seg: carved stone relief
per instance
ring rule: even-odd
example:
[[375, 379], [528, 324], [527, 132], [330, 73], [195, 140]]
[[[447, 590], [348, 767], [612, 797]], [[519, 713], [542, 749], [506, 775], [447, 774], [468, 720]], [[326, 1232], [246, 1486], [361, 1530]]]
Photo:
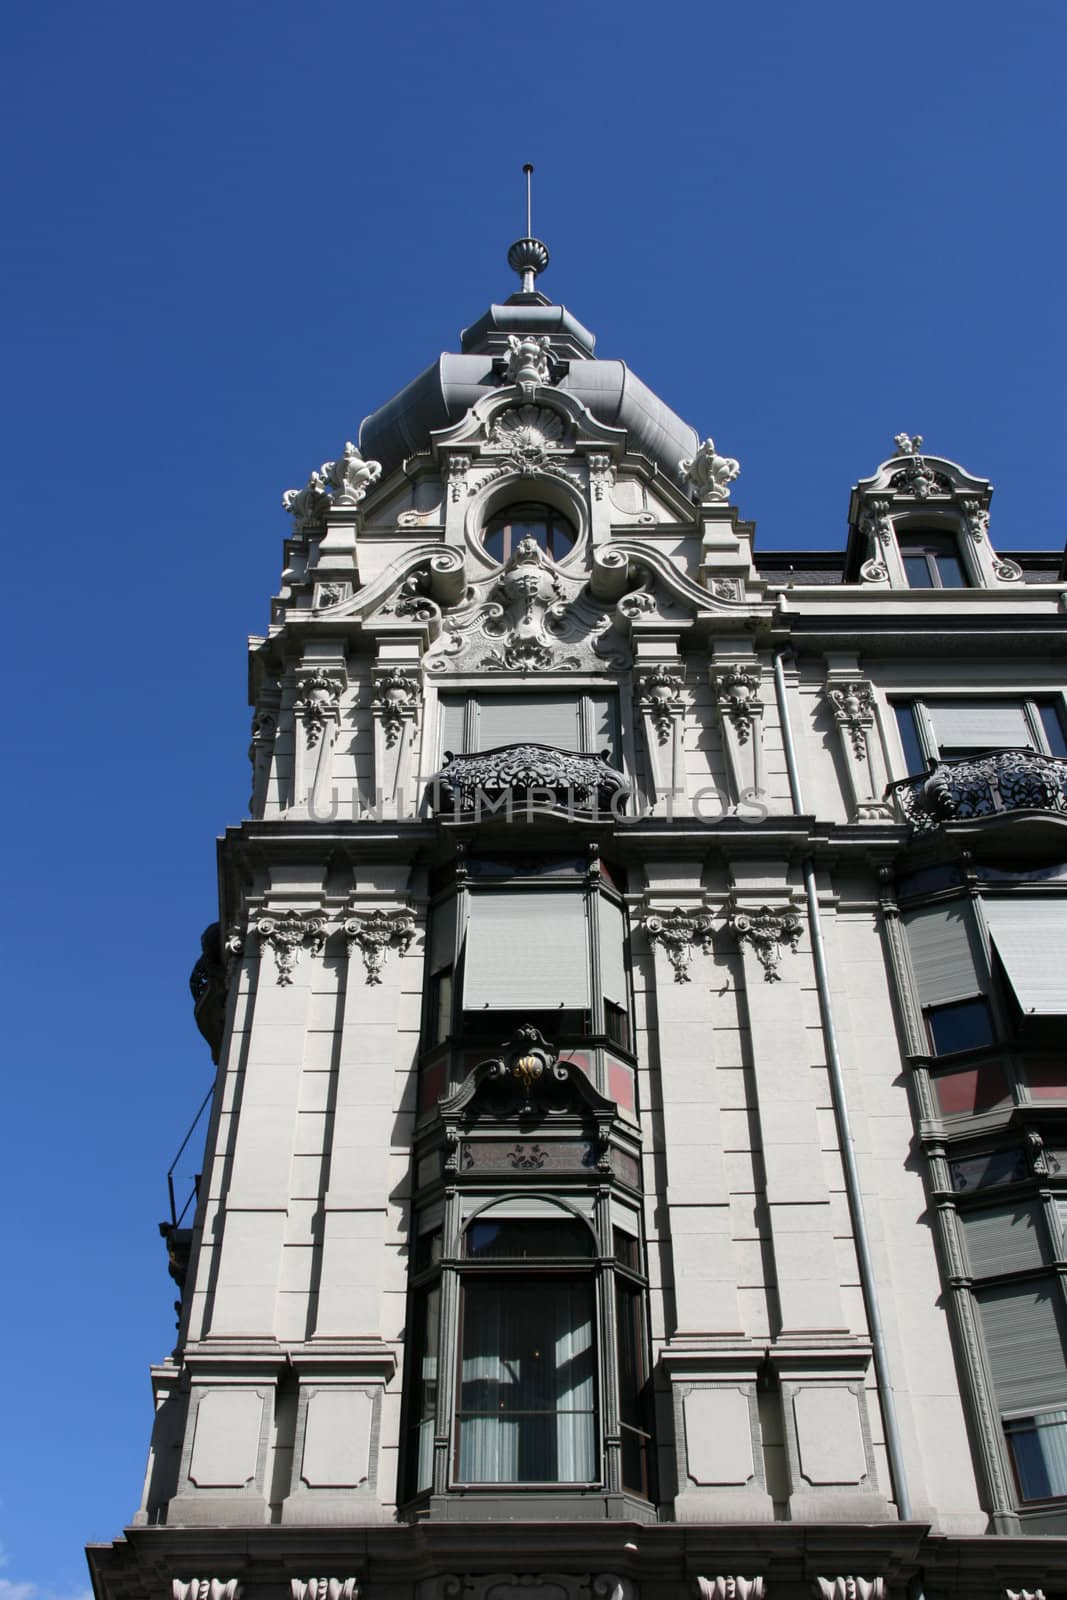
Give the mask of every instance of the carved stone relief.
[[675, 722], [680, 718], [682, 711], [681, 695], [684, 682], [684, 674], [681, 667], [658, 665], [639, 672], [636, 676], [635, 685], [640, 709], [651, 719], [659, 744], [669, 743]]
[[502, 477], [517, 474], [521, 477], [535, 478], [541, 475], [556, 476], [576, 486], [582, 482], [577, 475], [563, 466], [561, 460], [566, 430], [563, 418], [554, 410], [529, 403], [506, 409], [497, 415], [489, 427], [488, 440], [490, 448], [504, 454], [500, 464], [471, 485], [471, 492]]
[[405, 723], [413, 723], [416, 719], [422, 691], [420, 673], [414, 669], [386, 667], [374, 670], [374, 691], [372, 705], [381, 722], [387, 747], [391, 748], [396, 745]]
[[324, 527], [330, 501], [323, 474], [313, 470], [303, 488], [286, 490], [281, 497], [282, 508], [292, 516], [298, 533], [305, 534], [319, 530]]
[[594, 500], [601, 501], [615, 482], [615, 470], [610, 456], [602, 453], [592, 453], [587, 457], [590, 487]]
[[326, 920], [321, 914], [290, 910], [282, 912], [262, 914], [252, 923], [262, 945], [270, 947], [274, 954], [278, 985], [290, 986], [300, 950], [306, 947], [314, 954], [318, 954], [324, 945]]
[[318, 670], [298, 672], [294, 708], [304, 725], [307, 747], [312, 750], [318, 744], [328, 723], [335, 718], [343, 686], [339, 675]]
[[645, 916], [643, 925], [649, 940], [662, 946], [674, 970], [674, 982], [690, 982], [689, 968], [694, 947], [706, 950], [712, 934], [712, 920], [706, 913], [676, 908], [666, 913], [651, 913]]
[[763, 969], [765, 982], [780, 981], [779, 967], [783, 944], [794, 950], [801, 933], [801, 923], [793, 912], [777, 911], [765, 906], [758, 910], [738, 910], [729, 917], [729, 926], [739, 941], [747, 942], [752, 948]]
[[509, 382], [525, 387], [550, 384], [550, 341], [546, 335], [518, 334], [509, 334], [504, 360], [506, 375]]
[[814, 1587], [815, 1600], [886, 1600], [886, 1585], [884, 1577], [876, 1577], [871, 1579], [855, 1576], [837, 1576], [832, 1578], [816, 1577]]
[[848, 739], [857, 760], [864, 762], [867, 758], [867, 731], [874, 723], [874, 699], [872, 687], [866, 680], [849, 680], [828, 683], [825, 691], [838, 727]]
[[204, 1579], [195, 1578], [188, 1580], [172, 1579], [172, 1600], [241, 1600], [243, 1586], [238, 1579], [222, 1580], [216, 1578]]
[[339, 507], [357, 507], [364, 499], [368, 491], [381, 477], [382, 469], [380, 462], [364, 459], [354, 442], [349, 441], [344, 444], [343, 454], [335, 461], [324, 463], [321, 470], [325, 482], [333, 491], [333, 503]]
[[765, 1600], [765, 1581], [763, 1577], [721, 1576], [713, 1577], [698, 1576], [695, 1580], [699, 1600]]
[[357, 948], [363, 956], [367, 984], [380, 985], [386, 951], [392, 946], [402, 955], [407, 951], [414, 934], [415, 923], [412, 915], [407, 911], [390, 913], [377, 909], [367, 914], [350, 916], [344, 921], [344, 931], [348, 944], [350, 962]]

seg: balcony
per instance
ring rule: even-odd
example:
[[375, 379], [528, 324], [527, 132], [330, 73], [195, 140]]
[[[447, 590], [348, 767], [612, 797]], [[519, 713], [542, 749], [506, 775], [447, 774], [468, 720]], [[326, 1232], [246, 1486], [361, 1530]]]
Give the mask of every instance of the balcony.
[[552, 808], [579, 816], [621, 816], [630, 787], [622, 773], [609, 766], [603, 755], [567, 751], [534, 742], [502, 746], [476, 754], [449, 756], [443, 768], [429, 781], [428, 802], [433, 813], [502, 815], [510, 819], [516, 810], [528, 813], [536, 809]]
[[1019, 749], [994, 751], [971, 757], [933, 763], [927, 775], [913, 775], [888, 786], [886, 794], [891, 796], [900, 819], [908, 824], [915, 833], [928, 834], [950, 823], [983, 823], [1021, 812], [1041, 814], [1050, 820], [1067, 817], [1067, 759]]

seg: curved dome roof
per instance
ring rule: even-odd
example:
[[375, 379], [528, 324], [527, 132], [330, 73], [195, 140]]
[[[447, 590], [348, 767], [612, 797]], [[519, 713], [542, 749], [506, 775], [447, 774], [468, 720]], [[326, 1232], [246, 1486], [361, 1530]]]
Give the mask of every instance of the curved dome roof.
[[461, 336], [463, 354], [445, 353], [361, 424], [359, 445], [364, 456], [381, 461], [386, 476], [402, 464], [405, 458], [429, 446], [431, 432], [456, 424], [479, 399], [498, 388], [501, 380], [494, 368], [494, 358], [504, 351], [509, 333], [530, 332], [547, 335], [552, 351], [568, 368], [555, 386], [581, 401], [599, 422], [627, 430], [631, 448], [649, 457], [670, 479], [676, 479], [679, 460], [693, 455], [700, 443], [698, 433], [665, 405], [622, 361], [594, 359], [594, 338], [564, 307], [551, 304], [538, 294], [512, 296], [503, 306], [495, 305]]

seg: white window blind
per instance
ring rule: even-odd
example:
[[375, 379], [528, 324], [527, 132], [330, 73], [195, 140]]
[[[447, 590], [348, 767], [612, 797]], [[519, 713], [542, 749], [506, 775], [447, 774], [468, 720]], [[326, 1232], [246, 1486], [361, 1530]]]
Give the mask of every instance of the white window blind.
[[563, 750], [578, 751], [581, 747], [578, 695], [551, 695], [528, 693], [479, 696], [479, 749], [484, 751], [505, 745], [528, 741], [552, 746]]
[[980, 977], [975, 948], [975, 933], [969, 909], [965, 902], [957, 902], [950, 905], [936, 906], [905, 914], [904, 919], [912, 962], [923, 1006], [937, 1005], [972, 997], [985, 991], [984, 980]]
[[992, 1207], [963, 1214], [962, 1221], [972, 1273], [978, 1277], [1010, 1272], [1041, 1265], [1046, 1259], [1037, 1204], [1027, 1203]]
[[627, 989], [624, 953], [625, 939], [625, 920], [621, 909], [605, 896], [600, 895], [598, 909], [600, 931], [601, 977], [603, 996], [623, 1008], [627, 1008]]
[[1049, 1406], [1067, 1406], [1067, 1373], [1056, 1307], [1059, 1290], [1055, 1280], [1048, 1279], [981, 1290], [977, 1295], [987, 1354], [999, 1406], [1003, 1412], [1022, 1412]]
[[616, 761], [618, 757], [619, 734], [618, 725], [618, 700], [615, 693], [595, 694], [590, 697], [592, 726], [590, 731], [591, 737], [585, 740], [586, 747], [597, 753], [607, 749], [609, 753], [609, 760]]
[[454, 895], [431, 911], [429, 966], [431, 974], [453, 965], [455, 953], [455, 937], [457, 910], [457, 899]]
[[1033, 739], [1023, 706], [1020, 702], [998, 699], [988, 700], [930, 700], [925, 706], [931, 718], [938, 747], [944, 753], [957, 749], [977, 750], [1033, 747]]
[[465, 742], [464, 733], [467, 699], [466, 695], [442, 695], [440, 699], [441, 757], [442, 761], [446, 751], [456, 755], [465, 753]]
[[464, 985], [464, 1010], [536, 1010], [587, 1009], [589, 1005], [589, 964], [584, 893], [529, 890], [471, 894]]
[[1067, 899], [1023, 898], [983, 899], [982, 910], [993, 941], [1022, 1012], [1034, 1016], [1067, 1016]]

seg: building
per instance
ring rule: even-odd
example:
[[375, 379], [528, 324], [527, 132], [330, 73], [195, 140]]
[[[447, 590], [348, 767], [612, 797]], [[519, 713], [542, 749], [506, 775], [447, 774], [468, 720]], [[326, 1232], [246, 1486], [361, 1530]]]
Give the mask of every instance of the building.
[[123, 1540], [88, 1552], [98, 1600], [599, 1600], [995, 1597], [1067, 1590], [1067, 1368], [1064, 1355], [1067, 1187], [1067, 752], [1064, 689], [1065, 572], [1047, 554], [999, 556], [990, 540], [990, 485], [907, 437], [852, 493], [846, 551], [762, 554], [729, 498], [739, 471], [534, 286], [548, 253], [527, 238], [509, 256], [524, 285], [362, 424], [361, 438], [284, 498], [293, 523], [268, 634], [250, 643], [252, 814], [219, 842], [220, 912], [193, 975], [197, 1019], [219, 1066], [195, 1227], [165, 1230], [181, 1295], [178, 1346], [153, 1372], [157, 1409], [143, 1502]]

